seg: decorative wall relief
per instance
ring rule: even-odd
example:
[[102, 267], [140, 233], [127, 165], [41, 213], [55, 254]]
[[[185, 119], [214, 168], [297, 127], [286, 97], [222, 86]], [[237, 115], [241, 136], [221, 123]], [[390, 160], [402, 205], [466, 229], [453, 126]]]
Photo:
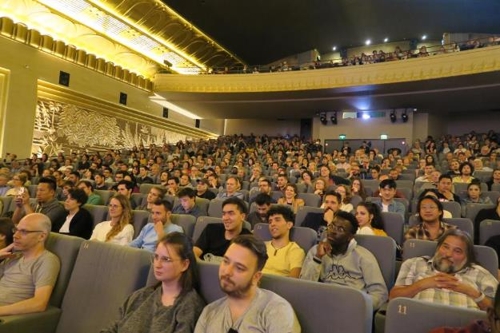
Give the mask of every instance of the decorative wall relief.
[[160, 146], [166, 143], [175, 143], [179, 141], [189, 139], [186, 135], [160, 128], [118, 118], [69, 104], [47, 99], [39, 98], [36, 111], [32, 152], [46, 153], [52, 156], [62, 151], [68, 151], [72, 149], [102, 150], [107, 149], [129, 149], [134, 146], [155, 144]]

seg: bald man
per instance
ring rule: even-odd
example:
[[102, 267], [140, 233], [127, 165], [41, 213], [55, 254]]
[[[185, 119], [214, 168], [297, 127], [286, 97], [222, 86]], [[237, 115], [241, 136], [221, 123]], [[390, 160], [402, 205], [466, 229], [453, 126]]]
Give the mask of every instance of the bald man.
[[14, 242], [6, 248], [0, 250], [0, 260], [4, 259], [0, 264], [0, 316], [9, 315], [42, 312], [46, 309], [60, 269], [60, 262], [57, 256], [45, 249], [45, 242], [51, 230], [51, 221], [46, 215], [39, 213], [31, 213], [22, 218], [14, 230]]

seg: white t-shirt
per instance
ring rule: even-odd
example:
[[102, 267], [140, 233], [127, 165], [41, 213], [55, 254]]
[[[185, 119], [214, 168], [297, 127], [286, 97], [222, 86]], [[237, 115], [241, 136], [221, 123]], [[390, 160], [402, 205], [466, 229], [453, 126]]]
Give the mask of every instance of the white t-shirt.
[[[134, 229], [132, 225], [128, 224], [115, 236], [108, 242], [114, 244], [122, 245], [126, 245], [132, 241], [134, 233]], [[99, 241], [104, 242], [106, 241], [106, 237], [109, 232], [112, 228], [111, 221], [105, 221], [96, 225], [91, 236], [90, 240], [95, 240]]]

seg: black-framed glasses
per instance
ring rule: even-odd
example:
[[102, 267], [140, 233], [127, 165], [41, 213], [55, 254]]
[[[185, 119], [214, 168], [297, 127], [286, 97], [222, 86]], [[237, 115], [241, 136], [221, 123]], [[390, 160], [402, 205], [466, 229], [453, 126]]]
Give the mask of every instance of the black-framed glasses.
[[17, 231], [18, 232], [23, 236], [25, 236], [32, 233], [41, 232], [45, 232], [42, 230], [33, 230], [19, 229], [15, 227], [13, 229], [12, 227], [12, 232], [14, 235]]

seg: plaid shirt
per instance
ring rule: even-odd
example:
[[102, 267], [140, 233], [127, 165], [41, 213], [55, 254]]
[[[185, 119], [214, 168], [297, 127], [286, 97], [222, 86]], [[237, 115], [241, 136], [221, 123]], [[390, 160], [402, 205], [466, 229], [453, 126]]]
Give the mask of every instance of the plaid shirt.
[[436, 238], [432, 238], [430, 234], [423, 223], [421, 223], [410, 228], [409, 228], [405, 234], [405, 240], [412, 239], [430, 240], [431, 241], [437, 240], [444, 232], [450, 229], [456, 229], [457, 227], [453, 225], [448, 224], [444, 222], [440, 222], [440, 229], [439, 234]]
[[[395, 284], [397, 286], [406, 286], [411, 285], [420, 280], [433, 276], [439, 272], [434, 269], [432, 264], [432, 260], [427, 257], [417, 257], [406, 260], [402, 265]], [[494, 298], [498, 282], [486, 269], [478, 265], [473, 264], [469, 267], [466, 267], [454, 274], [459, 280], [472, 286], [490, 298]], [[413, 298], [431, 302], [467, 308], [478, 309], [478, 306], [471, 297], [464, 294], [447, 289], [439, 288], [430, 288], [417, 293]]]

